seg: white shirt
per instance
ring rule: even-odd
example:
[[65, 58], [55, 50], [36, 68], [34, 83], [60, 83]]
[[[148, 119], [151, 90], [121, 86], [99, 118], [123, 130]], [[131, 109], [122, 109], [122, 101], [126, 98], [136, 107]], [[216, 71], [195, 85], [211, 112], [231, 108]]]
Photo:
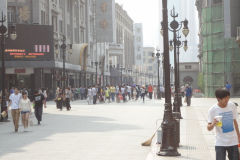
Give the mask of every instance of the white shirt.
[[97, 92], [96, 88], [92, 88], [92, 95], [95, 96], [97, 95]]
[[31, 103], [29, 99], [27, 98], [26, 100], [22, 98], [21, 99], [19, 103], [19, 106], [22, 112], [23, 111], [31, 111]]
[[131, 87], [129, 86], [127, 86], [127, 90], [130, 94], [131, 91]]
[[89, 88], [88, 91], [88, 96], [93, 96], [93, 93], [91, 88]]
[[238, 139], [237, 134], [235, 129], [233, 120], [237, 118], [238, 116], [237, 109], [235, 105], [231, 102], [229, 101], [226, 107], [224, 108], [219, 107], [218, 104], [216, 104], [209, 109], [208, 114], [208, 123], [212, 123], [215, 117], [218, 116], [222, 116], [222, 127], [219, 127], [215, 126], [216, 134], [216, 146], [231, 146], [238, 145]]
[[12, 94], [11, 94], [9, 98], [11, 101], [11, 109], [19, 109], [19, 103], [22, 96], [19, 92], [17, 95], [14, 93]]

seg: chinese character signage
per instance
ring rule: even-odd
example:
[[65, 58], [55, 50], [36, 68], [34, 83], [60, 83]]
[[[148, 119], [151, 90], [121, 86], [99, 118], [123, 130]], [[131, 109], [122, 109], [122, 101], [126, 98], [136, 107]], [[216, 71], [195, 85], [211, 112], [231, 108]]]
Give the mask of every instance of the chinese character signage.
[[5, 59], [8, 60], [21, 60], [25, 61], [32, 60], [30, 61], [48, 60], [52, 60], [54, 59], [53, 42], [53, 31], [51, 26], [43, 25], [30, 25], [20, 24], [16, 26], [17, 30], [17, 39], [14, 41], [9, 39], [6, 41], [5, 54]]

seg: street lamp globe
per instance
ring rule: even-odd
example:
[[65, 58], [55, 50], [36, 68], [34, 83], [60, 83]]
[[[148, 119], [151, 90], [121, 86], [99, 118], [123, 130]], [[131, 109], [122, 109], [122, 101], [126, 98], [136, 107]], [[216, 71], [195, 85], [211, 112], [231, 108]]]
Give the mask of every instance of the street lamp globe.
[[184, 26], [182, 32], [185, 37], [187, 37], [189, 33], [188, 22], [188, 20], [186, 18], [183, 22]]
[[17, 39], [16, 28], [15, 26], [11, 26], [10, 29], [10, 33], [11, 31], [10, 36], [11, 41], [12, 40], [16, 40]]

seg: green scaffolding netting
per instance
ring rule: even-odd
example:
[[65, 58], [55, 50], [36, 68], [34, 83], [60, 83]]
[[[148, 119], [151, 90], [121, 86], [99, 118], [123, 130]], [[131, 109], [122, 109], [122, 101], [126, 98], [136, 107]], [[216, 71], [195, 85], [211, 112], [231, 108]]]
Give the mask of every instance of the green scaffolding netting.
[[205, 95], [209, 97], [213, 97], [216, 89], [224, 86], [225, 82], [231, 77], [235, 87], [238, 86], [240, 91], [240, 75], [239, 77], [240, 69], [240, 52], [238, 44], [235, 42], [234, 38], [230, 38], [226, 39], [224, 36], [224, 14], [223, 5], [219, 4], [221, 5], [212, 6], [212, 7], [203, 8], [202, 12], [202, 16], [201, 33], [203, 40], [202, 44], [203, 64], [203, 74], [205, 86], [204, 91], [205, 89]]

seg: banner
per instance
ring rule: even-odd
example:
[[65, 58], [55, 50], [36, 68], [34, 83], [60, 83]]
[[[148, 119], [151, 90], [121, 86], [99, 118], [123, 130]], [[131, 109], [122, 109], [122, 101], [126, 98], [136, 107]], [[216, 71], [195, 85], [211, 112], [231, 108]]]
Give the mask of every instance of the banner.
[[96, 29], [97, 35], [96, 35], [98, 43], [99, 42], [115, 42], [116, 37], [116, 33], [115, 14], [115, 0], [97, 0], [96, 3]]

